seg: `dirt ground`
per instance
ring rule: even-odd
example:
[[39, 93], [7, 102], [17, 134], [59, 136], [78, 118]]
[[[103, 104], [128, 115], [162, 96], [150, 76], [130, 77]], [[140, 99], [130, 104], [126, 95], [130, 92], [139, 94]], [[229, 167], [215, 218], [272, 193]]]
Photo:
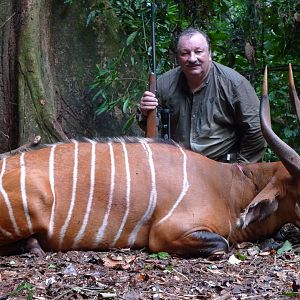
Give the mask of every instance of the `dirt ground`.
[[232, 248], [229, 253], [218, 259], [184, 259], [177, 257], [172, 257], [166, 253], [150, 254], [146, 250], [136, 251], [128, 250], [104, 252], [81, 252], [73, 251], [66, 253], [47, 253], [44, 258], [37, 258], [28, 254], [0, 258], [0, 300], [9, 299], [50, 299], [54, 300], [73, 299], [158, 299], [273, 299], [300, 299], [300, 230], [289, 230], [284, 240], [271, 239], [260, 244], [243, 243]]

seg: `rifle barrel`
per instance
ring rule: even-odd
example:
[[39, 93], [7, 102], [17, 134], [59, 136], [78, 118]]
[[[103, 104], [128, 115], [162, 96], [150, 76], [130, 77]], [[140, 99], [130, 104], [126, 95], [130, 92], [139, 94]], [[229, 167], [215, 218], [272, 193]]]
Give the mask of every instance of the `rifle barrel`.
[[[149, 78], [149, 91], [153, 93], [154, 94], [156, 94], [156, 55], [155, 34], [155, 3], [151, 3], [151, 22], [152, 44], [152, 71]], [[146, 136], [150, 138], [157, 138], [157, 111], [155, 108], [154, 110], [148, 111], [147, 122], [147, 129]]]

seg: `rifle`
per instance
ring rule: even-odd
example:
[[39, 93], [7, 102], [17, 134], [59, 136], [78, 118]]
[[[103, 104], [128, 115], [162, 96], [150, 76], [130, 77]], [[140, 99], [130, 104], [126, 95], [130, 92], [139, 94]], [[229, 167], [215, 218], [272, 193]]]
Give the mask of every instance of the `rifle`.
[[[155, 37], [155, 22], [154, 18], [155, 10], [155, 3], [151, 3], [151, 18], [152, 40], [152, 69], [149, 78], [149, 91], [153, 93], [154, 94], [156, 94], [156, 58]], [[154, 110], [148, 111], [147, 122], [147, 129], [146, 136], [150, 138], [157, 138], [157, 109], [152, 109]]]
[[[158, 134], [158, 126], [161, 131], [161, 138], [166, 140], [170, 138], [170, 112], [168, 108], [160, 108], [158, 112], [156, 108], [148, 112], [147, 121], [147, 129], [146, 136], [150, 138], [157, 138]], [[156, 6], [154, 2], [151, 5], [151, 18], [152, 40], [152, 69], [149, 78], [149, 91], [156, 95], [156, 56], [155, 33], [155, 20], [154, 15]], [[160, 120], [158, 125], [158, 119]], [[159, 119], [158, 117], [159, 114]]]

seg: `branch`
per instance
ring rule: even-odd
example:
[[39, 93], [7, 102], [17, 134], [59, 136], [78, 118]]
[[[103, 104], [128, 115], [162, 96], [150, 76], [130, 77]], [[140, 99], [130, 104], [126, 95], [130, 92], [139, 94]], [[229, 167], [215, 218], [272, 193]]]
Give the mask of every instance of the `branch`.
[[6, 23], [10, 21], [10, 19], [12, 19], [16, 13], [15, 11], [10, 17], [8, 17], [6, 21], [1, 25], [0, 24], [0, 29], [6, 25]]

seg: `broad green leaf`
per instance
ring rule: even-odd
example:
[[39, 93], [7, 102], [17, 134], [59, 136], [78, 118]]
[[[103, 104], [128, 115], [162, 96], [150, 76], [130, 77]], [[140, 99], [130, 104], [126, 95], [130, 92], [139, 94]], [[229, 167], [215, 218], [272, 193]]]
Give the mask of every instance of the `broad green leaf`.
[[159, 252], [158, 254], [158, 258], [164, 260], [169, 259], [170, 258], [170, 254], [166, 252]]
[[151, 253], [149, 256], [149, 258], [153, 259], [157, 259], [158, 258], [158, 254], [156, 253]]
[[128, 97], [123, 104], [123, 110], [122, 108], [123, 113], [127, 113], [127, 110], [130, 103], [130, 99]]
[[237, 258], [242, 261], [246, 260], [247, 258], [247, 256], [242, 254], [238, 251], [235, 253], [236, 258]]
[[160, 259], [165, 260], [170, 258], [170, 255], [166, 252], [160, 252], [156, 253], [153, 253], [149, 255], [150, 258], [155, 259]]
[[127, 39], [126, 44], [128, 47], [133, 42], [138, 32], [139, 31], [135, 31], [133, 32], [129, 35]]
[[99, 12], [98, 10], [94, 10], [90, 12], [87, 18], [86, 25], [86, 26], [90, 25], [90, 24], [99, 13]]

